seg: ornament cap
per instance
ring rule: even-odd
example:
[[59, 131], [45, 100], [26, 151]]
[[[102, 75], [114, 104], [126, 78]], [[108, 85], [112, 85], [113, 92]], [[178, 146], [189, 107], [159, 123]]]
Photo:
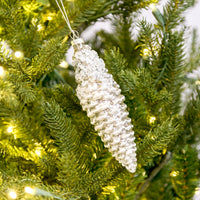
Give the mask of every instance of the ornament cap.
[[84, 43], [84, 40], [81, 38], [79, 38], [72, 41], [72, 45], [76, 51], [77, 50], [78, 50], [82, 48]]

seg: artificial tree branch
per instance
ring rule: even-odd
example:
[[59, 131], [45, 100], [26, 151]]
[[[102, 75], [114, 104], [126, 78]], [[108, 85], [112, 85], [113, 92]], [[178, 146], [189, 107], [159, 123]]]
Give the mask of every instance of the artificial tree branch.
[[149, 186], [149, 184], [154, 178], [161, 170], [164, 166], [168, 163], [172, 156], [171, 157], [171, 152], [168, 152], [165, 156], [163, 160], [159, 165], [159, 166], [154, 169], [151, 173], [150, 175], [146, 180], [141, 186], [139, 190], [139, 191], [135, 197], [135, 199], [133, 200], [139, 200], [141, 196], [146, 190]]

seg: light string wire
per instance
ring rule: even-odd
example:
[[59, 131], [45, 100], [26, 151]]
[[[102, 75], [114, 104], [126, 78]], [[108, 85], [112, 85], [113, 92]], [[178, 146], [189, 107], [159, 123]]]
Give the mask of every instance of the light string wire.
[[79, 36], [78, 32], [75, 32], [72, 28], [67, 14], [63, 3], [63, 0], [59, 0], [60, 2], [59, 4], [58, 0], [55, 0], [63, 16], [63, 17], [67, 24], [69, 29], [70, 29], [71, 33], [72, 33], [72, 37], [70, 36], [72, 40], [79, 38]]

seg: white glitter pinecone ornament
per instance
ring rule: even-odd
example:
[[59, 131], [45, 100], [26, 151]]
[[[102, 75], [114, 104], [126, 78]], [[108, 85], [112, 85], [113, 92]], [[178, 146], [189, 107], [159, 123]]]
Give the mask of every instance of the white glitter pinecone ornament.
[[113, 156], [125, 167], [131, 172], [134, 173], [136, 169], [137, 164], [136, 153], [136, 145], [134, 142], [134, 133], [132, 130], [133, 126], [126, 110], [126, 106], [123, 102], [125, 98], [121, 93], [119, 86], [114, 80], [112, 76], [105, 67], [104, 61], [98, 57], [98, 54], [87, 45], [85, 45], [83, 40], [80, 38], [73, 41], [73, 45], [75, 52], [73, 58], [73, 64], [75, 67], [75, 78], [78, 85], [76, 91], [81, 104], [83, 109], [87, 112], [87, 114], [99, 135], [104, 143], [104, 146], [109, 149]]

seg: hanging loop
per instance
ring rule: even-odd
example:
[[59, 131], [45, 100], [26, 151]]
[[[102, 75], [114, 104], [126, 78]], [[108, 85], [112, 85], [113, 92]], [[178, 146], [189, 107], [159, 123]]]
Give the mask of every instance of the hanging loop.
[[78, 32], [73, 30], [72, 28], [67, 14], [63, 3], [63, 0], [55, 0], [63, 16], [63, 17], [67, 24], [69, 29], [70, 29], [71, 34], [70, 35], [71, 39], [74, 40], [79, 38], [79, 36]]
[[76, 40], [76, 39], [80, 38], [79, 35], [78, 31], [73, 31], [72, 33], [71, 31], [70, 37], [72, 40]]

